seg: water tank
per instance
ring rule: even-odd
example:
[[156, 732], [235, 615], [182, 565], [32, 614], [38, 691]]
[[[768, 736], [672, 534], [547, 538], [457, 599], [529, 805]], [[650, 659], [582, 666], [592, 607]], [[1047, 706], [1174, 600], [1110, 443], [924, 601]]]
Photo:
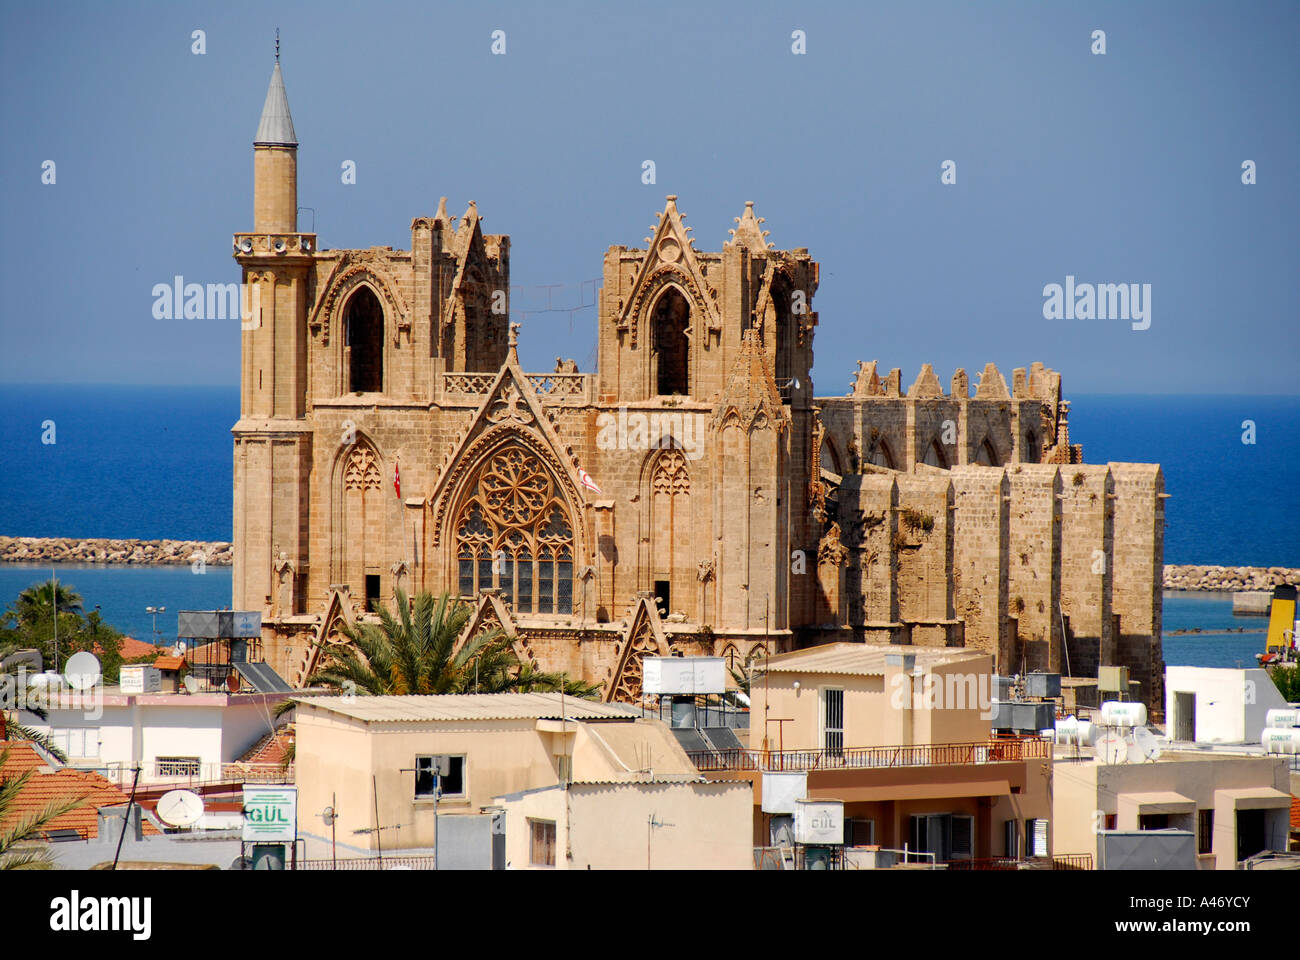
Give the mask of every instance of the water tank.
[[1147, 713], [1145, 705], [1139, 702], [1106, 701], [1102, 704], [1101, 713], [1101, 724], [1107, 726], [1124, 727], [1145, 726], [1147, 722]]
[[1300, 726], [1300, 708], [1275, 708], [1267, 710], [1266, 717], [1266, 727], [1273, 728], [1287, 728]]
[[1055, 698], [1061, 696], [1061, 678], [1059, 673], [1032, 672], [1026, 676], [1026, 692], [1028, 696], [1034, 697]]
[[1013, 698], [1014, 686], [1014, 681], [1012, 677], [997, 676], [993, 676], [992, 681], [992, 699], [997, 701], [1010, 700]]
[[1261, 741], [1268, 754], [1295, 754], [1300, 753], [1300, 728], [1264, 728], [1261, 737]]
[[1064, 745], [1093, 746], [1095, 739], [1095, 729], [1091, 721], [1085, 719], [1081, 720], [1071, 716], [1057, 722], [1055, 730], [1056, 743]]

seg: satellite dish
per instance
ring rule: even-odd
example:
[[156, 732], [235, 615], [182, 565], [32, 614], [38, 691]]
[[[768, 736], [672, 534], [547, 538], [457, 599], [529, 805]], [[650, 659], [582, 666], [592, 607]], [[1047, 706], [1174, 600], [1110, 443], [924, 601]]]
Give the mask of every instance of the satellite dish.
[[199, 678], [193, 675], [186, 675], [182, 681], [186, 691], [191, 694], [195, 694], [199, 692], [200, 684]]
[[72, 655], [65, 665], [64, 676], [70, 686], [77, 690], [87, 690], [93, 687], [99, 682], [102, 673], [99, 661], [94, 654], [86, 651], [80, 651]]
[[1154, 761], [1158, 759], [1162, 752], [1158, 740], [1144, 727], [1135, 727], [1134, 732], [1134, 743], [1140, 754], [1135, 762], [1141, 762], [1145, 760]]
[[1112, 732], [1108, 732], [1097, 740], [1095, 748], [1095, 754], [1098, 762], [1106, 764], [1118, 764], [1126, 762], [1128, 757], [1128, 743], [1124, 738]]
[[326, 826], [331, 826], [337, 821], [337, 815], [332, 806], [330, 806], [325, 808], [321, 816]]
[[179, 789], [167, 792], [157, 801], [156, 814], [168, 825], [180, 827], [193, 825], [201, 818], [204, 812], [203, 799], [197, 794], [188, 790]]

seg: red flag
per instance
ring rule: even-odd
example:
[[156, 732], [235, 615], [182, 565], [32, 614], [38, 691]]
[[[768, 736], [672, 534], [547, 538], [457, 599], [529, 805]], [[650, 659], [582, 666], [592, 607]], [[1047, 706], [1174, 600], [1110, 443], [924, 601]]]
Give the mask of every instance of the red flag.
[[395, 460], [394, 479], [394, 486], [397, 497], [400, 499], [401, 495], [400, 484], [400, 468], [399, 463]]

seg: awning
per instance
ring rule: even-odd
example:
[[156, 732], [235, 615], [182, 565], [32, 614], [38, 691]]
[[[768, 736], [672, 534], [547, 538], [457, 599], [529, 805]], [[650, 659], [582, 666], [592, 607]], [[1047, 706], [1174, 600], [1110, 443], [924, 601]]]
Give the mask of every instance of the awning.
[[1237, 810], [1289, 808], [1291, 803], [1291, 795], [1273, 787], [1255, 787], [1251, 788], [1221, 789], [1215, 791], [1216, 805], [1232, 806]]
[[1181, 814], [1194, 812], [1196, 808], [1195, 800], [1172, 791], [1150, 791], [1152, 792], [1119, 793], [1116, 802], [1120, 805], [1131, 805], [1136, 806], [1140, 814]]

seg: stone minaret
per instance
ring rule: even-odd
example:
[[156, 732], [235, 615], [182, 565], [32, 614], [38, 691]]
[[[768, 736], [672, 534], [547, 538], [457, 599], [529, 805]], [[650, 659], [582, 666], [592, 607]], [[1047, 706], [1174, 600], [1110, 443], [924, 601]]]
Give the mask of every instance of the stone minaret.
[[280, 65], [277, 39], [276, 60], [254, 142], [254, 231], [234, 235], [234, 255], [243, 272], [241, 324], [241, 418], [234, 428], [233, 605], [238, 609], [254, 609], [278, 616], [294, 615], [301, 605], [301, 578], [308, 565], [308, 525], [311, 431], [306, 421], [308, 280], [315, 251], [315, 235], [297, 233], [296, 139]]
[[254, 231], [261, 233], [295, 233], [297, 228], [297, 142], [280, 66], [277, 40], [277, 55], [261, 117], [254, 140]]

